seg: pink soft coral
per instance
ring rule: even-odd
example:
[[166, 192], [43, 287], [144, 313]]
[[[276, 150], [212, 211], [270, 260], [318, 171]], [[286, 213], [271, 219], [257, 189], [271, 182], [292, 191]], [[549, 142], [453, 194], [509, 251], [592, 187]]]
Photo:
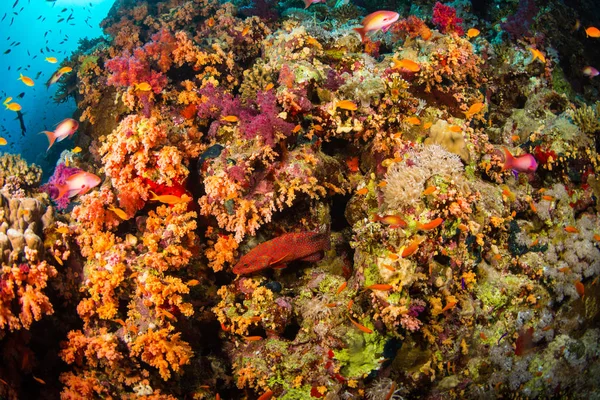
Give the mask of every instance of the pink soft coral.
[[162, 73], [151, 70], [150, 66], [145, 62], [134, 56], [126, 56], [112, 58], [106, 62], [106, 67], [111, 73], [108, 79], [107, 84], [115, 86], [132, 86], [137, 83], [147, 82], [151, 86], [154, 93], [158, 94], [167, 86], [167, 78]]

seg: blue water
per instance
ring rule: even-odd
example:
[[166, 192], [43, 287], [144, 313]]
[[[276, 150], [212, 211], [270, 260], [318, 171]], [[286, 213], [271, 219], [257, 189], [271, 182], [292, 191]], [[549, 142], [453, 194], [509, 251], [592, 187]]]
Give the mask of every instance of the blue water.
[[[55, 162], [60, 150], [75, 147], [69, 139], [55, 145], [57, 149], [47, 153], [48, 142], [46, 137], [38, 133], [43, 130], [53, 130], [55, 124], [72, 115], [76, 107], [71, 97], [68, 102], [56, 104], [52, 98], [60, 85], [56, 84], [47, 89], [45, 83], [60, 66], [61, 61], [77, 48], [79, 39], [84, 38], [94, 38], [102, 35], [99, 23], [107, 14], [115, 0], [58, 0], [54, 2], [43, 0], [1, 0], [0, 5], [0, 18], [7, 14], [0, 24], [0, 95], [2, 103], [8, 96], [21, 105], [27, 132], [23, 135], [15, 112], [7, 110], [5, 106], [0, 106], [0, 136], [8, 141], [7, 145], [0, 148], [0, 152], [19, 153], [29, 162], [33, 162], [46, 168]], [[33, 79], [36, 84], [32, 87], [28, 87], [18, 79], [20, 73]], [[59, 61], [55, 64], [48, 63], [45, 58], [51, 56], [56, 57]], [[25, 93], [23, 98], [16, 97], [21, 93]], [[67, 24], [67, 19], [72, 13], [72, 18]], [[56, 22], [61, 18], [65, 18], [61, 23]], [[8, 54], [3, 54], [8, 49], [12, 51]], [[46, 46], [52, 51], [47, 53]], [[38, 72], [42, 72], [37, 80]]]

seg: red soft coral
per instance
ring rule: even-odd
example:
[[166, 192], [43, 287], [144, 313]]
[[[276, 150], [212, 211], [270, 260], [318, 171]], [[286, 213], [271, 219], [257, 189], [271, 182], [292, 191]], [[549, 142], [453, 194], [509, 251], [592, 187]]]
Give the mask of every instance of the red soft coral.
[[440, 32], [445, 33], [455, 33], [460, 36], [464, 35], [464, 31], [460, 24], [464, 21], [460, 18], [457, 18], [456, 13], [456, 9], [450, 6], [445, 5], [437, 1], [433, 9], [433, 23], [439, 28]]

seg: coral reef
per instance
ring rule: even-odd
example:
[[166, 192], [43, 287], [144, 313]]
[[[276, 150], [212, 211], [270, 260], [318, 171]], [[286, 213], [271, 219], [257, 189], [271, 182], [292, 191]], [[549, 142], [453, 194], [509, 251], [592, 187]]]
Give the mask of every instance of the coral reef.
[[[351, 28], [382, 5], [314, 4], [299, 10], [300, 2], [184, 0], [118, 1], [102, 24], [108, 38], [83, 44], [66, 62], [76, 72], [60, 93], [75, 93], [81, 125], [76, 141], [84, 152], [64, 151], [49, 181], [39, 191], [40, 170], [13, 156], [0, 156], [0, 245], [2, 261], [0, 280], [0, 339], [4, 346], [28, 349], [23, 333], [61, 309], [59, 340], [61, 366], [43, 377], [61, 383], [52, 389], [63, 398], [217, 398], [340, 399], [562, 397], [574, 393], [598, 394], [598, 337], [600, 257], [599, 102], [584, 104], [561, 66], [561, 55], [535, 30], [537, 3], [524, 0], [502, 11], [467, 2], [386, 4], [412, 11], [388, 29], [372, 31], [364, 44]], [[57, 198], [57, 186], [79, 170], [94, 171], [103, 182], [78, 198]], [[15, 371], [0, 393], [15, 397], [21, 384]], [[493, 24], [479, 17], [485, 13], [508, 17]], [[12, 364], [0, 365], [0, 384]], [[52, 284], [54, 276], [64, 272], [64, 281]], [[48, 198], [55, 198], [58, 217]]]

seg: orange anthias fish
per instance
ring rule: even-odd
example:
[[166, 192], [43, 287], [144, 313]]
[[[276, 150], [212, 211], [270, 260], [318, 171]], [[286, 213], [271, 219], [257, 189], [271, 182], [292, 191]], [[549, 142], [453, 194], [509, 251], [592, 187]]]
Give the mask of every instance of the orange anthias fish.
[[410, 117], [405, 120], [408, 123], [412, 125], [419, 125], [421, 123], [420, 118], [412, 116], [414, 117]]
[[154, 192], [150, 190], [151, 197], [148, 199], [151, 201], [158, 201], [162, 203], [171, 205], [176, 204], [188, 202], [192, 200], [192, 198], [184, 193], [181, 197], [173, 195], [158, 195]]
[[467, 32], [467, 37], [472, 38], [473, 38], [477, 37], [480, 33], [480, 31], [478, 29], [474, 28], [470, 28]]
[[57, 63], [57, 58], [53, 57], [46, 57], [45, 60], [46, 61], [53, 64]]
[[436, 218], [428, 223], [422, 224], [424, 223], [417, 222], [417, 228], [420, 230], [429, 230], [434, 229], [440, 225], [440, 224], [444, 222], [442, 218]]
[[229, 116], [225, 116], [221, 117], [221, 121], [226, 122], [228, 122], [233, 123], [238, 122], [239, 118], [237, 116], [233, 115], [227, 115]]
[[336, 108], [338, 108], [346, 110], [353, 111], [357, 110], [358, 107], [357, 107], [356, 103], [353, 102], [349, 100], [341, 100], [336, 103]]
[[433, 186], [430, 186], [423, 191], [422, 194], [423, 195], [427, 196], [432, 194], [436, 192], [437, 191], [437, 187], [432, 185]]
[[478, 102], [474, 104], [467, 110], [469, 111], [464, 112], [464, 113], [468, 119], [469, 118], [477, 114], [482, 111], [485, 106], [485, 104], [481, 102]]
[[272, 390], [269, 389], [261, 395], [257, 400], [269, 400], [273, 397], [274, 393]]
[[564, 228], [565, 231], [569, 233], [579, 233], [579, 231], [576, 227], [572, 226], [569, 225]]
[[585, 32], [587, 37], [596, 38], [600, 38], [600, 30], [597, 28], [593, 26], [586, 28]]
[[46, 84], [47, 88], [48, 88], [53, 84], [57, 82], [65, 73], [68, 73], [72, 71], [72, 67], [62, 67], [53, 74]]
[[312, 262], [319, 261], [323, 256], [325, 250], [329, 250], [330, 246], [330, 231], [322, 232], [305, 231], [307, 232], [290, 233], [284, 234], [268, 241], [262, 243], [255, 247], [243, 256], [240, 259], [234, 267], [233, 272], [238, 275], [245, 275], [260, 271], [269, 268], [276, 268], [297, 260]]
[[20, 73], [20, 77], [17, 79], [20, 80], [26, 85], [30, 87], [34, 86], [35, 85], [34, 81], [30, 78], [21, 74]]
[[361, 324], [349, 317], [349, 318], [353, 325], [363, 332], [369, 334], [374, 332], [369, 328]]
[[373, 217], [373, 222], [381, 222], [390, 226], [390, 228], [406, 228], [407, 224], [403, 219], [396, 215], [387, 215], [383, 216], [383, 217], [376, 214]]
[[[353, 28], [361, 37], [362, 42], [365, 43], [366, 34], [371, 31], [383, 30], [385, 32], [389, 29], [392, 24], [396, 22], [399, 18], [399, 14], [393, 11], [389, 11], [381, 10], [382, 11], [377, 11], [368, 15], [363, 19], [361, 28]], [[307, 1], [312, 1], [310, 0], [304, 0]]]
[[420, 68], [419, 64], [411, 60], [407, 59], [397, 60], [396, 58], [392, 58], [392, 60], [394, 64], [394, 68], [397, 69], [405, 69], [411, 72], [417, 72], [421, 69]]
[[401, 254], [400, 254], [402, 258], [405, 258], [413, 254], [417, 251], [419, 246], [425, 239], [424, 237], [417, 237], [412, 241], [402, 250]]
[[16, 103], [12, 102], [14, 103], [5, 104], [6, 109], [7, 109], [11, 111], [15, 111], [16, 112], [21, 110], [23, 108], [19, 105], [21, 104]]
[[533, 56], [533, 60], [538, 59], [543, 63], [546, 63], [546, 60], [544, 55], [538, 50], [534, 48], [530, 47], [529, 49], [531, 52]]
[[141, 91], [145, 92], [150, 91], [152, 90], [152, 86], [147, 82], [143, 82], [139, 83], [135, 83], [133, 89], [136, 91]]
[[77, 130], [80, 124], [75, 119], [67, 118], [59, 123], [54, 131], [45, 131], [39, 132], [46, 134], [49, 140], [49, 144], [48, 151], [52, 146], [56, 140], [61, 141], [68, 137], [71, 137]]
[[70, 198], [78, 195], [82, 195], [101, 183], [101, 178], [94, 174], [85, 171], [81, 171], [72, 175], [65, 179], [65, 183], [61, 185], [54, 184], [59, 191], [56, 200], [66, 196]]
[[123, 210], [119, 208], [117, 208], [111, 205], [111, 206], [108, 207], [108, 211], [109, 210], [116, 214], [120, 219], [124, 220], [128, 220], [129, 218], [126, 212]]
[[3, 146], [7, 144], [7, 140], [5, 138], [1, 137], [0, 138], [0, 146]]

